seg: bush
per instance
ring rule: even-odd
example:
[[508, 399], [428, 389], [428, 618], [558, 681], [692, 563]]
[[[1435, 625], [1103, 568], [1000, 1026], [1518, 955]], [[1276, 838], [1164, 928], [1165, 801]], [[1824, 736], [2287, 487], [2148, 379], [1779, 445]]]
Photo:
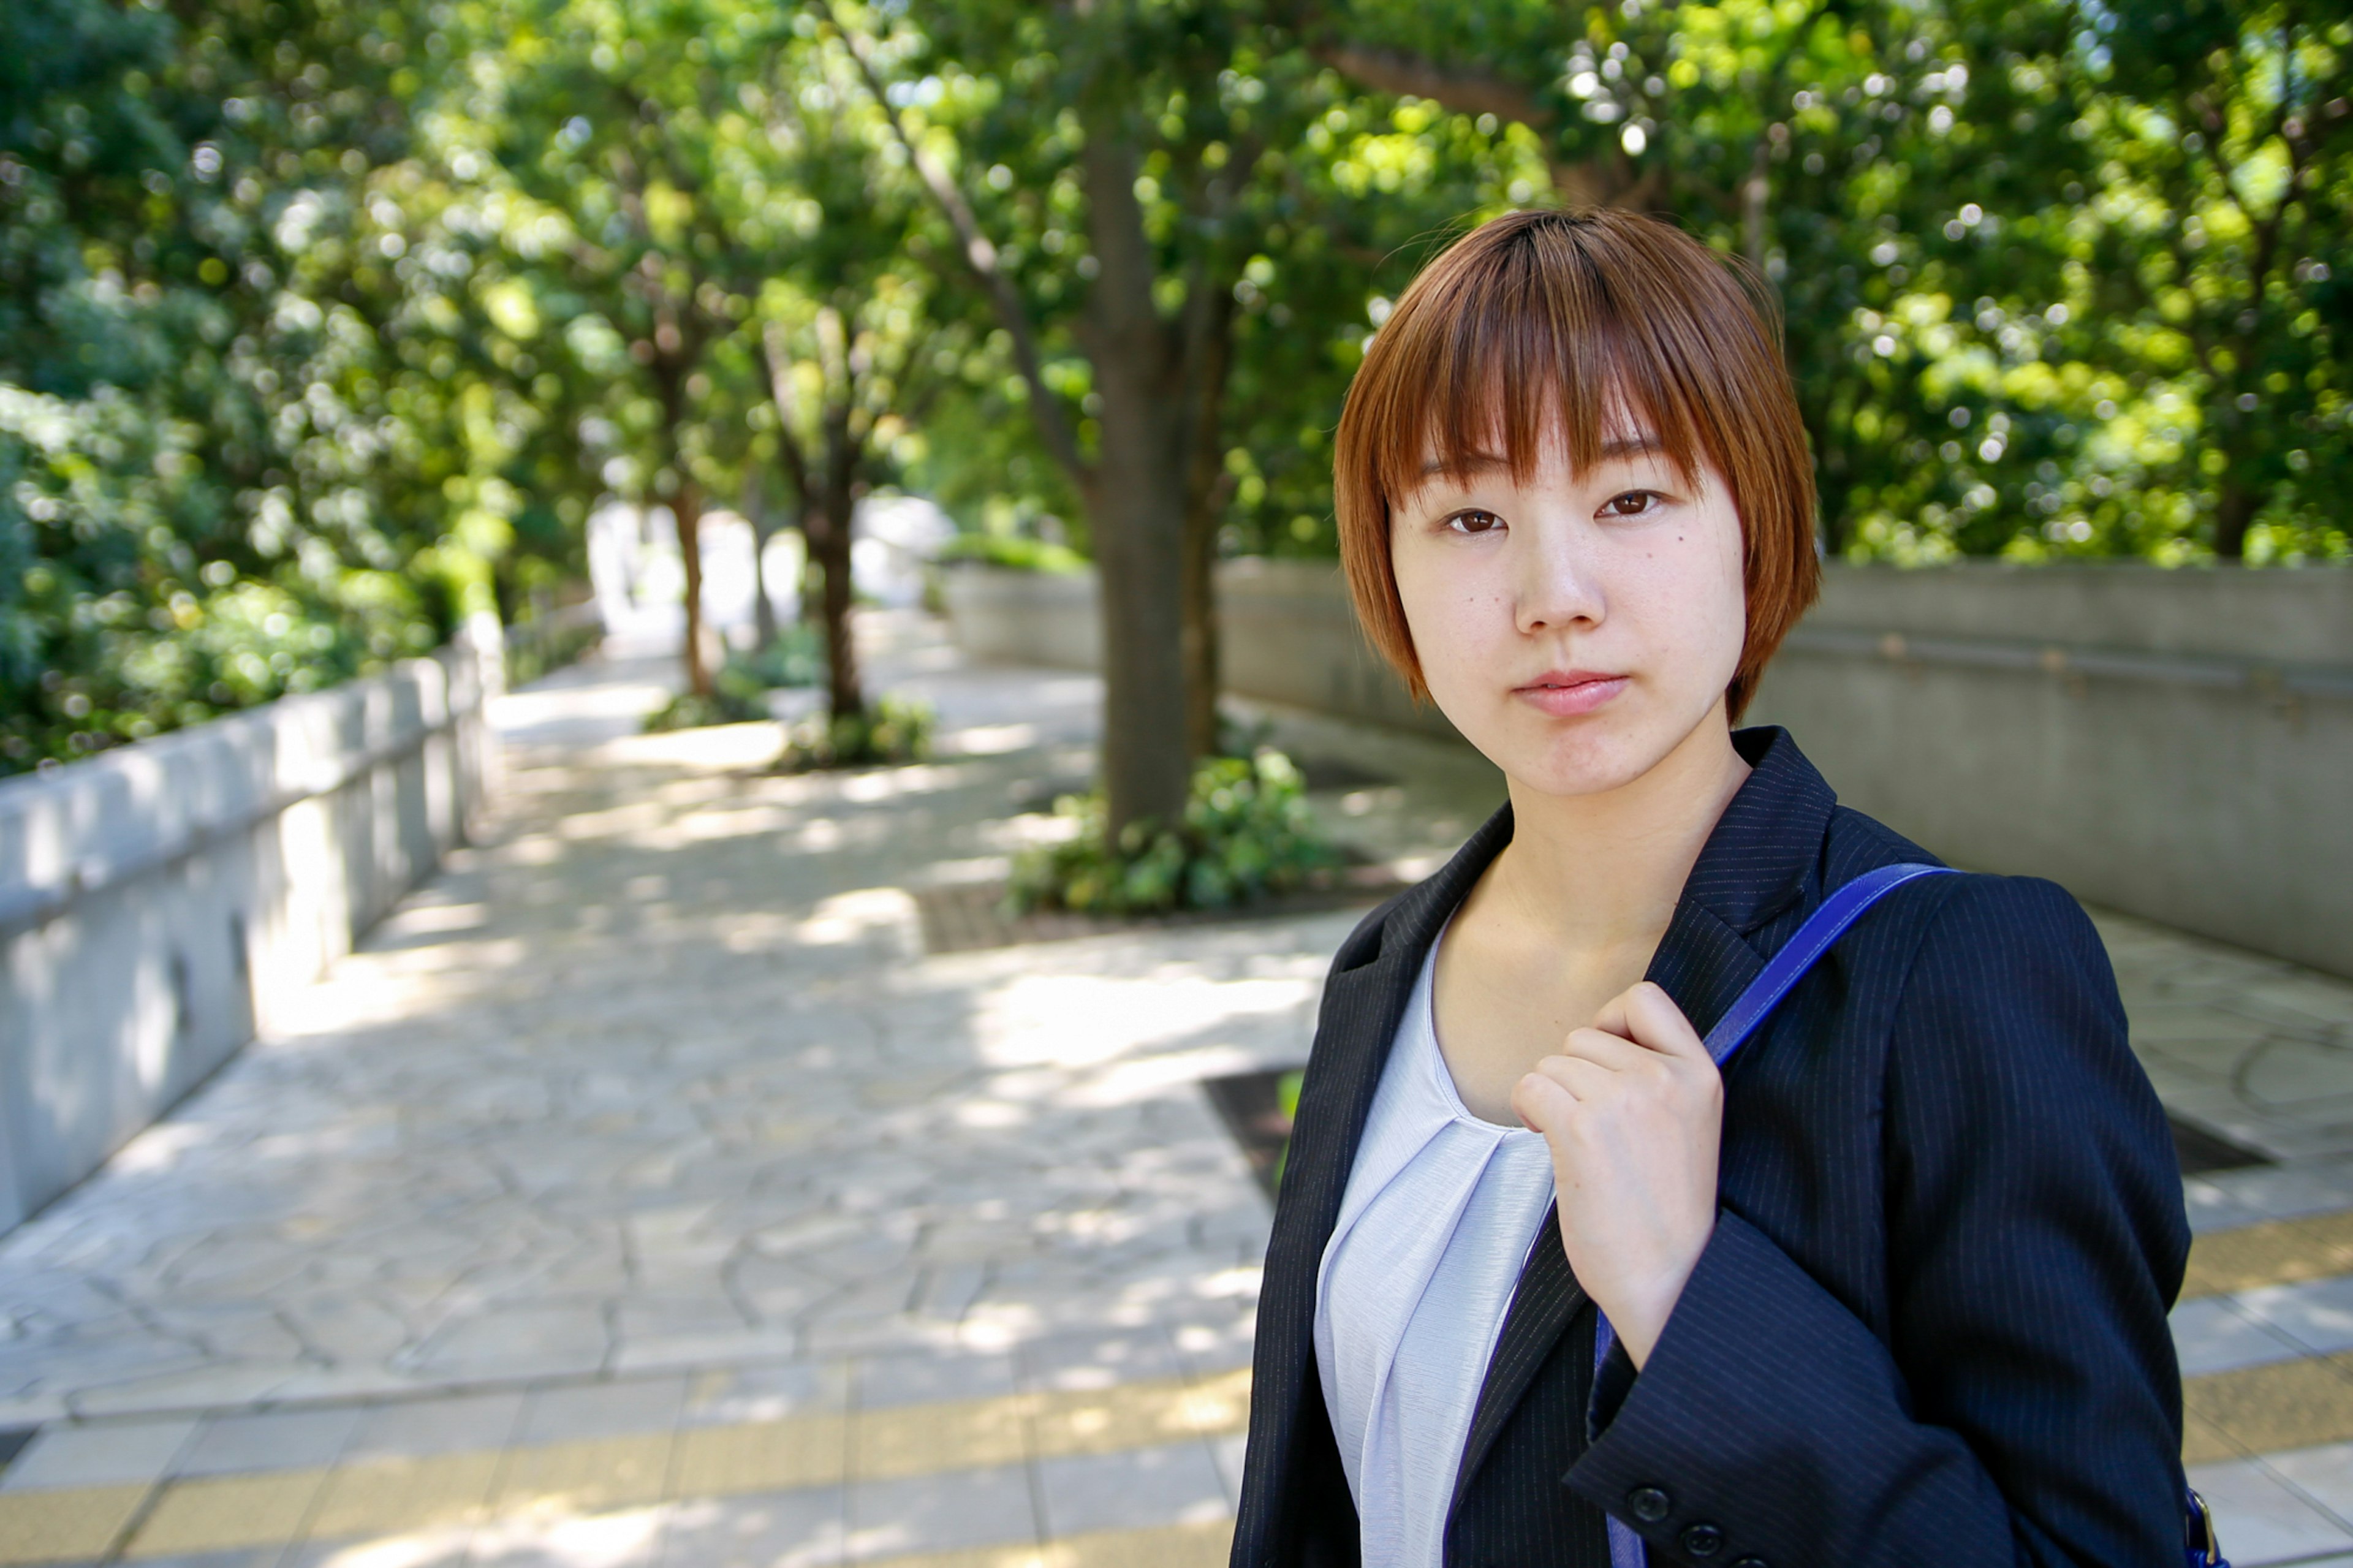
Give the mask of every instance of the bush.
[[961, 534], [944, 543], [938, 555], [942, 562], [971, 562], [997, 568], [1058, 574], [1071, 574], [1084, 570], [1087, 559], [1068, 546], [1025, 536], [979, 532]]
[[803, 623], [784, 628], [770, 647], [741, 658], [730, 658], [713, 678], [713, 694], [707, 699], [690, 693], [680, 694], [645, 721], [646, 733], [723, 724], [767, 721], [774, 717], [765, 694], [776, 688], [811, 686], [821, 680], [824, 668], [817, 631]]
[[1103, 795], [1067, 796], [1056, 804], [1057, 814], [1075, 820], [1075, 832], [1069, 840], [1031, 851], [1018, 858], [1008, 899], [1018, 913], [1043, 908], [1119, 914], [1227, 907], [1312, 886], [1338, 868], [1341, 858], [1315, 828], [1299, 771], [1282, 752], [1261, 747], [1250, 757], [1217, 756], [1197, 764], [1182, 820], [1173, 826], [1148, 821], [1129, 824], [1114, 847], [1105, 841]]
[[776, 639], [766, 647], [728, 661], [730, 667], [758, 681], [764, 689], [807, 688], [822, 682], [826, 668], [821, 632], [817, 626], [802, 620], [779, 626]]
[[929, 704], [886, 694], [862, 713], [836, 717], [817, 713], [790, 727], [786, 752], [776, 763], [778, 771], [794, 772], [913, 763], [929, 759], [935, 718]]
[[691, 692], [681, 693], [646, 720], [643, 729], [648, 733], [726, 724], [769, 721], [774, 717], [766, 700], [767, 686], [736, 663], [730, 662], [713, 676], [713, 692], [708, 698]]
[[591, 616], [569, 617], [552, 614], [507, 627], [505, 642], [505, 679], [509, 689], [518, 689], [579, 660], [600, 643], [603, 634], [602, 623]]

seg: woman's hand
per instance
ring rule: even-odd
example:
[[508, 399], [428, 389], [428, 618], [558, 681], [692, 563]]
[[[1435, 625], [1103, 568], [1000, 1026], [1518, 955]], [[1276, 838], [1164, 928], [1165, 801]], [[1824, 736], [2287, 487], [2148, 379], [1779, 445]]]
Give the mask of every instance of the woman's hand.
[[1722, 1079], [1699, 1036], [1663, 989], [1643, 981], [1604, 1006], [1593, 1026], [1569, 1034], [1560, 1054], [1546, 1058], [1514, 1089], [1513, 1108], [1527, 1126], [1544, 1135], [1552, 1152], [1564, 1247], [1577, 1279], [1605, 1312], [1637, 1368], [1644, 1364], [1710, 1237], [1716, 1219]]

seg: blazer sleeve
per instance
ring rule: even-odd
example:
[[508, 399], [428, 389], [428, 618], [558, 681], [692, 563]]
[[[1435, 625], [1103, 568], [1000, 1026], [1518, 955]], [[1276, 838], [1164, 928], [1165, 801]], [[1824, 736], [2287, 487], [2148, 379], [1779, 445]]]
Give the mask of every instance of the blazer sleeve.
[[1646, 1537], [1655, 1561], [1788, 1568], [1939, 1563], [1942, 1568], [2177, 1568], [2182, 1560], [2180, 1384], [2167, 1319], [2189, 1245], [2175, 1156], [2161, 1107], [2130, 1052], [2120, 999], [2098, 935], [2073, 898], [2047, 881], [1958, 877], [1926, 927], [1894, 1009], [1883, 1092], [1890, 1320], [1875, 1333], [1757, 1227], [1727, 1209], [1641, 1374], [1617, 1351], [1596, 1392], [1594, 1443], [1563, 1480]]

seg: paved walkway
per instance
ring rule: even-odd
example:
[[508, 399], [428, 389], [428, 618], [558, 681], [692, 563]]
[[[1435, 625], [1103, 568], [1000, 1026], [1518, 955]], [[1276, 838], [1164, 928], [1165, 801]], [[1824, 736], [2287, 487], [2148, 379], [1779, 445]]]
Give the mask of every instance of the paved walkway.
[[[0, 1476], [0, 1563], [132, 1562], [228, 1568], [880, 1564], [956, 1568], [1221, 1563], [1247, 1398], [1249, 1326], [1268, 1213], [1197, 1080], [1302, 1057], [1324, 959], [1355, 917], [1348, 911], [925, 956], [915, 902], [926, 887], [993, 879], [1039, 819], [1019, 812], [1086, 776], [1096, 687], [1080, 677], [963, 669], [922, 626], [877, 619], [882, 679], [939, 705], [944, 754], [933, 765], [827, 778], [765, 775], [774, 731], [743, 728], [639, 738], [635, 721], [664, 694], [659, 665], [588, 665], [505, 703], [511, 783], [489, 831], [310, 994], [291, 1027], [248, 1053], [83, 1187], [0, 1243], [0, 1426], [33, 1435]], [[2274, 1163], [2191, 1183], [2201, 1240], [2177, 1331], [2190, 1378], [2190, 1452], [2242, 1563], [2353, 1561], [2353, 987], [2104, 915], [2146, 1060], [2173, 1107]], [[1284, 714], [1279, 737], [1340, 782], [1317, 800], [1336, 829], [1416, 871], [1465, 833], [1494, 796], [1493, 773], [1451, 747]]]

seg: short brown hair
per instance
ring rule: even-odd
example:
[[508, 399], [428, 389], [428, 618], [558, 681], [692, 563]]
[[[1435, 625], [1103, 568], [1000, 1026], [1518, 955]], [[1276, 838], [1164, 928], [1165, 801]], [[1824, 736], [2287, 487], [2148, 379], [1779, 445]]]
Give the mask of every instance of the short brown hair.
[[1500, 433], [1514, 478], [1525, 481], [1556, 426], [1574, 469], [1597, 462], [1606, 418], [1619, 401], [1647, 418], [1670, 459], [1689, 479], [1703, 457], [1727, 485], [1744, 530], [1746, 631], [1741, 659], [1726, 694], [1729, 716], [1740, 717], [1769, 658], [1819, 592], [1811, 463], [1773, 314], [1712, 249], [1666, 222], [1616, 209], [1518, 211], [1490, 220], [1450, 247], [1419, 275], [1374, 337], [1350, 389], [1335, 443], [1335, 497], [1342, 561], [1364, 633], [1422, 699], [1428, 694], [1397, 590], [1389, 548], [1391, 502], [1421, 486], [1427, 461], [1468, 468]]

